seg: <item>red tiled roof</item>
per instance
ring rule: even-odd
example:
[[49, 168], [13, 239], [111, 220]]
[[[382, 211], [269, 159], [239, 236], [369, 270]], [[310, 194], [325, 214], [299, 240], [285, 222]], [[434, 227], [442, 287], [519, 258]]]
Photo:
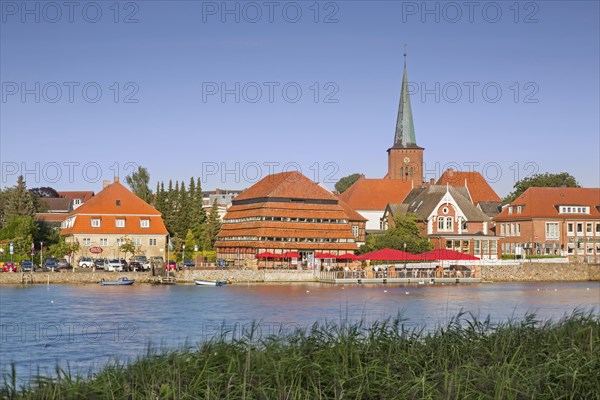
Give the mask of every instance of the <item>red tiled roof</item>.
[[64, 221], [67, 215], [66, 213], [36, 213], [34, 217], [35, 219], [39, 221], [52, 222], [60, 222]]
[[92, 191], [60, 191], [58, 193], [61, 198], [77, 199], [81, 199], [83, 203], [84, 203], [90, 199], [94, 196], [94, 192]]
[[436, 185], [444, 185], [448, 184], [452, 186], [464, 186], [468, 189], [472, 202], [476, 205], [480, 202], [497, 202], [502, 200], [500, 198], [480, 173], [472, 171], [468, 172], [461, 172], [447, 169], [437, 181]]
[[338, 197], [348, 204], [353, 210], [385, 210], [388, 203], [401, 203], [412, 188], [412, 184], [410, 181], [398, 179], [366, 179], [361, 177], [349, 188]]
[[336, 200], [336, 197], [330, 192], [312, 181], [297, 171], [292, 171], [269, 175], [262, 179], [254, 185], [244, 191], [233, 200], [234, 204], [238, 201], [243, 200], [259, 198], [287, 198], [310, 199], [319, 199]]
[[[530, 187], [509, 205], [513, 207], [513, 213], [508, 215], [508, 207], [505, 207], [493, 220], [541, 218], [557, 218], [596, 219], [600, 218], [600, 212], [598, 208], [600, 205], [600, 188], [562, 188]], [[559, 214], [557, 206], [561, 205], [572, 206], [590, 206], [590, 214]], [[516, 206], [523, 206], [521, 214], [517, 213]]]
[[369, 220], [365, 218], [362, 215], [357, 212], [344, 201], [340, 199], [338, 199], [338, 203], [342, 208], [344, 211], [348, 216], [349, 221], [363, 221], [365, 222]]
[[[72, 227], [61, 231], [63, 235], [67, 234], [86, 233], [93, 234], [97, 233], [110, 234], [143, 234], [166, 235], [167, 231], [159, 211], [138, 197], [117, 181], [104, 189], [68, 215], [76, 217]], [[115, 223], [117, 216], [126, 220], [124, 228], [116, 228]], [[101, 218], [101, 227], [91, 227], [91, 218]], [[140, 227], [140, 219], [150, 219], [150, 228], [144, 228]]]

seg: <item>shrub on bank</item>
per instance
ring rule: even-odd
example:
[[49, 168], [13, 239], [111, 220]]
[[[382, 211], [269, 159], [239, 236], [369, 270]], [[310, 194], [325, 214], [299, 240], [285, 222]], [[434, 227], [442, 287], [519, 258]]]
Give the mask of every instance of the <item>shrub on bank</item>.
[[0, 393], [2, 398], [103, 398], [254, 399], [338, 399], [342, 398], [367, 399], [476, 398], [597, 399], [600, 392], [597, 373], [600, 369], [600, 318], [595, 314], [576, 311], [558, 322], [538, 321], [532, 314], [519, 321], [511, 321], [497, 324], [462, 314], [431, 332], [409, 327], [400, 319], [386, 321], [367, 326], [363, 324], [315, 324], [310, 328], [263, 338], [258, 335], [259, 329], [250, 329], [245, 336], [231, 338], [228, 332], [194, 350], [182, 350], [159, 354], [152, 351], [128, 365], [117, 363], [108, 366], [97, 374], [84, 379], [58, 369], [56, 378], [39, 378], [26, 388], [17, 389], [14, 376], [6, 378]]

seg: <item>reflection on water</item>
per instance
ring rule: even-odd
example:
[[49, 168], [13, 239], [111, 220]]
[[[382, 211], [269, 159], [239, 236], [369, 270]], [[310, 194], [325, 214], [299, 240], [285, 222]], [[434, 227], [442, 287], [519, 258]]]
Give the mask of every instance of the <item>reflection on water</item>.
[[41, 372], [53, 373], [56, 364], [85, 373], [115, 359], [126, 360], [144, 354], [150, 343], [153, 347], [172, 348], [210, 339], [224, 330], [236, 335], [247, 332], [252, 321], [261, 322], [256, 334], [265, 336], [283, 329], [288, 332], [297, 327], [308, 326], [315, 322], [373, 321], [400, 316], [415, 326], [425, 325], [430, 328], [443, 324], [462, 310], [484, 318], [488, 316], [497, 321], [523, 317], [527, 312], [536, 312], [541, 319], [557, 319], [576, 308], [598, 312], [600, 305], [600, 284], [596, 282], [577, 283], [480, 284], [466, 285], [370, 285], [336, 286], [314, 284], [248, 285], [241, 284], [218, 288], [186, 285], [166, 286], [136, 285], [130, 287], [72, 286], [33, 286], [27, 287], [5, 286], [0, 289], [0, 365], [3, 375], [15, 362], [21, 382], [36, 374], [39, 366]]

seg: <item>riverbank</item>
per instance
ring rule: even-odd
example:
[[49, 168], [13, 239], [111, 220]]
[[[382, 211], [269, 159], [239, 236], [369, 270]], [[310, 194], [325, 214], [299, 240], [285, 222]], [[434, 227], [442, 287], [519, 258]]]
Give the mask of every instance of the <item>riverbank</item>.
[[100, 373], [81, 378], [72, 375], [66, 370], [57, 370], [58, 377], [40, 377], [25, 388], [17, 388], [17, 376], [8, 377], [0, 388], [0, 398], [96, 398], [110, 396], [114, 398], [286, 398], [293, 399], [316, 398], [534, 398], [539, 399], [596, 398], [598, 394], [597, 367], [600, 362], [600, 320], [598, 315], [576, 312], [559, 322], [543, 322], [530, 315], [519, 321], [494, 324], [464, 315], [454, 318], [446, 325], [431, 332], [416, 328], [407, 328], [401, 320], [386, 321], [367, 326], [361, 323], [353, 325], [337, 324], [315, 325], [309, 329], [280, 333], [267, 338], [260, 335], [260, 325], [234, 340], [218, 337], [198, 348], [161, 353], [151, 352], [129, 364], [117, 363], [106, 366]]
[[[600, 281], [600, 264], [568, 263], [563, 264], [549, 263], [525, 263], [517, 265], [483, 265], [478, 267], [480, 272], [482, 281], [501, 282], [540, 282], [585, 281]], [[230, 279], [238, 283], [271, 283], [318, 282], [318, 277], [310, 270], [235, 270], [231, 269], [197, 270], [192, 269], [175, 273], [176, 282], [193, 284], [194, 279], [223, 280]], [[154, 276], [149, 272], [129, 272], [125, 273], [97, 271], [76, 267], [75, 271], [27, 274], [15, 273], [0, 273], [0, 285], [5, 284], [13, 285], [26, 283], [41, 284], [96, 284], [102, 279], [109, 281], [116, 280], [120, 277], [126, 276], [138, 283], [157, 283], [158, 277]]]

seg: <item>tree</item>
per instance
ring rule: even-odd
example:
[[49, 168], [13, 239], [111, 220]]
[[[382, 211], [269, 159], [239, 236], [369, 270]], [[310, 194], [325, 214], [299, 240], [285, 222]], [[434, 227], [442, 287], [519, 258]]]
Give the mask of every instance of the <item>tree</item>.
[[191, 207], [192, 207], [192, 211], [191, 220], [192, 218], [191, 228], [193, 232], [196, 239], [200, 242], [203, 240], [204, 231], [206, 226], [206, 221], [207, 217], [203, 207], [203, 199], [201, 182], [199, 177], [195, 186], [194, 184], [194, 194], [189, 194], [193, 200]]
[[136, 253], [137, 249], [132, 239], [128, 237], [124, 237], [121, 241], [122, 243], [119, 247], [119, 251], [125, 254], [125, 259], [127, 260], [128, 259], [127, 255], [130, 254], [133, 256]]
[[149, 186], [150, 179], [150, 175], [147, 169], [141, 166], [138, 166], [138, 169], [129, 176], [125, 178], [126, 183], [130, 186], [132, 192], [146, 202], [149, 203], [152, 201], [152, 192]]
[[216, 239], [219, 232], [221, 228], [221, 224], [220, 217], [218, 211], [218, 204], [215, 198], [208, 217], [204, 234], [203, 246], [204, 250], [213, 250]]
[[186, 259], [194, 259], [196, 242], [194, 235], [191, 229], [190, 228], [187, 232], [185, 239], [185, 249]]
[[406, 251], [414, 254], [418, 254], [430, 250], [432, 246], [426, 237], [423, 237], [422, 232], [418, 225], [416, 216], [413, 213], [408, 215], [400, 215], [394, 218], [394, 227], [389, 229], [383, 234], [373, 234], [368, 236], [365, 244], [360, 249], [361, 254], [385, 248], [389, 248], [393, 249]]
[[362, 175], [358, 173], [354, 173], [354, 174], [341, 178], [335, 185], [335, 189], [341, 194], [345, 191], [357, 181], [361, 176]]
[[512, 202], [530, 187], [581, 187], [575, 177], [566, 172], [555, 174], [550, 173], [536, 174], [522, 179], [515, 183], [513, 187], [515, 190], [508, 195], [503, 200], [507, 202]]
[[33, 216], [36, 211], [37, 199], [34, 194], [27, 190], [23, 176], [19, 176], [16, 186], [7, 190], [5, 194], [0, 199], [3, 203], [0, 207], [2, 210], [2, 226], [11, 216]]
[[78, 252], [80, 248], [79, 242], [71, 242], [67, 243], [64, 237], [61, 237], [58, 243], [49, 246], [48, 251], [49, 255], [53, 257], [61, 258], [72, 253]]
[[54, 189], [50, 187], [41, 187], [37, 188], [33, 188], [29, 190], [36, 195], [41, 198], [58, 198], [60, 197], [57, 191]]
[[14, 252], [18, 259], [29, 255], [34, 239], [38, 233], [38, 226], [31, 216], [24, 217], [18, 216], [11, 216], [0, 232], [0, 240], [6, 240], [13, 244]]

